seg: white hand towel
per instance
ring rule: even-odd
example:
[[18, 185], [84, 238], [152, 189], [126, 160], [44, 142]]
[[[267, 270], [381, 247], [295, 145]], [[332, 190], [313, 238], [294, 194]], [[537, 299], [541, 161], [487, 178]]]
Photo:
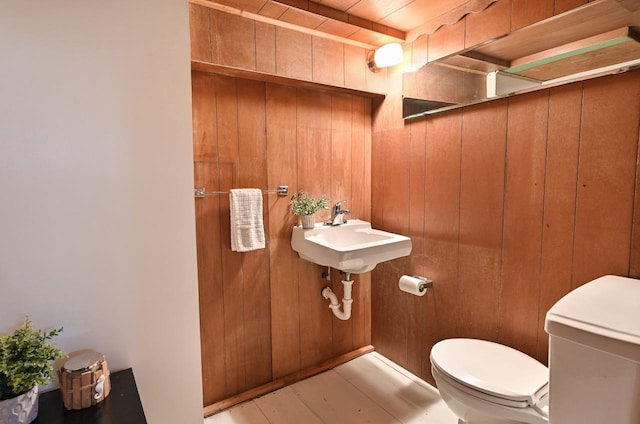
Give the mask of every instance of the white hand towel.
[[233, 251], [242, 252], [265, 248], [265, 239], [263, 221], [263, 208], [262, 191], [259, 189], [232, 189], [229, 194], [230, 202], [231, 246]]

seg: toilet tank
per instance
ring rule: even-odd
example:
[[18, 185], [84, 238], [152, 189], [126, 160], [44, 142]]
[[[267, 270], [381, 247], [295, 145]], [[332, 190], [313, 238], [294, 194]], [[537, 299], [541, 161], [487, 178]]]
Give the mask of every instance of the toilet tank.
[[546, 314], [545, 329], [549, 334], [549, 424], [601, 424], [605, 423], [640, 424], [640, 280], [615, 276], [604, 276], [575, 289], [557, 302]]

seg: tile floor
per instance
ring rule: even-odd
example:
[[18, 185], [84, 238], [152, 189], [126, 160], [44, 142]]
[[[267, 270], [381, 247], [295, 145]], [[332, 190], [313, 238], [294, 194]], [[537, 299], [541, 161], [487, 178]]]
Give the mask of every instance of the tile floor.
[[372, 352], [323, 373], [221, 412], [205, 419], [205, 424], [318, 424], [322, 423], [341, 424], [358, 424], [362, 423], [381, 424], [403, 423], [408, 424], [457, 424], [457, 419], [448, 409], [435, 388], [376, 352]]

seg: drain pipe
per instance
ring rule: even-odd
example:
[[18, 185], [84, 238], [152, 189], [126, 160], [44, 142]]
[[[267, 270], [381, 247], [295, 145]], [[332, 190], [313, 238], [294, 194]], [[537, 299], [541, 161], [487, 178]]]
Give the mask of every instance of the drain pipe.
[[340, 310], [341, 305], [338, 301], [337, 297], [330, 287], [326, 286], [322, 289], [321, 293], [324, 298], [330, 301], [329, 307], [337, 318], [341, 320], [348, 320], [351, 315], [351, 309], [353, 301], [352, 297], [352, 286], [354, 282], [350, 277], [350, 273], [346, 273], [345, 280], [342, 281], [343, 287], [343, 297], [342, 301], [344, 305], [343, 311]]

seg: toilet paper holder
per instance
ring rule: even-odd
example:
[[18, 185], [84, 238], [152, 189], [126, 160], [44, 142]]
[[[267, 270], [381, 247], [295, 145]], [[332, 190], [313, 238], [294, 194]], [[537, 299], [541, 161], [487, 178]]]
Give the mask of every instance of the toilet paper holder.
[[415, 275], [411, 277], [413, 277], [418, 279], [422, 281], [422, 285], [421, 283], [419, 287], [420, 292], [422, 292], [429, 288], [433, 287], [433, 281], [427, 278], [422, 276]]

